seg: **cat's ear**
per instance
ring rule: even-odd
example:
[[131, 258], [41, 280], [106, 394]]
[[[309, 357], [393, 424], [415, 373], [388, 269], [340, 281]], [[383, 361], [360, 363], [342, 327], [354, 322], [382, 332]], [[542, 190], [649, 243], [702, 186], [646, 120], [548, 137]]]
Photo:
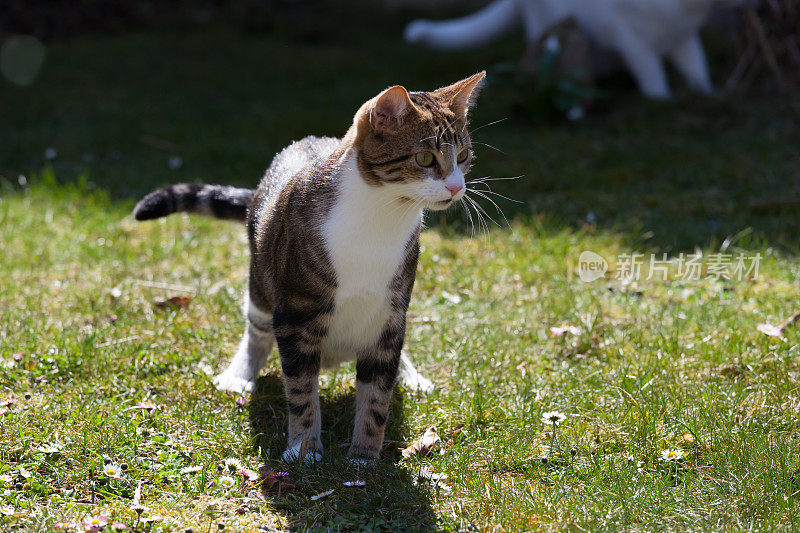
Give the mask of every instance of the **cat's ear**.
[[486, 75], [486, 71], [481, 72], [462, 80], [452, 85], [438, 89], [434, 92], [449, 100], [451, 109], [458, 117], [466, 117], [468, 111], [473, 106], [478, 94], [480, 85]]
[[413, 107], [413, 105], [405, 88], [398, 85], [385, 90], [376, 99], [374, 104], [370, 110], [369, 120], [373, 130], [377, 133], [393, 133], [399, 130], [405, 117]]

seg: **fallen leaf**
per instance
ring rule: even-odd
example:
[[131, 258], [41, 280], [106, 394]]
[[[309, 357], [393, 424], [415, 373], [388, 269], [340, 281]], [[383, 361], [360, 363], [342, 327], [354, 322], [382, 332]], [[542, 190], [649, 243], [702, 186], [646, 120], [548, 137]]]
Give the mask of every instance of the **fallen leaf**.
[[405, 448], [402, 452], [403, 458], [423, 458], [427, 456], [433, 448], [437, 442], [441, 440], [437, 432], [435, 427], [431, 426], [425, 432], [421, 438]]
[[155, 302], [156, 307], [163, 308], [168, 308], [182, 309], [188, 307], [191, 301], [192, 301], [192, 297], [188, 296], [174, 296], [164, 300], [159, 300]]
[[312, 496], [309, 498], [313, 501], [321, 499], [333, 494], [334, 490], [333, 489]]
[[680, 437], [683, 442], [687, 444], [693, 444], [695, 441], [695, 439], [691, 432], [687, 431], [686, 431]]

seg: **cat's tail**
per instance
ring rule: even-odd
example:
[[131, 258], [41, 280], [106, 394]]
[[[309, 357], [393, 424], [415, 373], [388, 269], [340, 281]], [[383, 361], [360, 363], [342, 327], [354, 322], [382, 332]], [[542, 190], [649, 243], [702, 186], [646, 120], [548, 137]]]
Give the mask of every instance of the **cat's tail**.
[[488, 42], [514, 27], [521, 19], [518, 6], [518, 0], [496, 0], [476, 13], [460, 18], [437, 22], [425, 20], [417, 20], [410, 23], [406, 28], [404, 34], [405, 40], [410, 43], [421, 44], [442, 49], [459, 49], [479, 46]]
[[133, 213], [136, 220], [148, 220], [167, 216], [173, 213], [180, 212], [199, 214], [222, 219], [235, 220], [245, 222], [247, 209], [255, 190], [219, 185], [188, 184], [184, 183], [172, 185], [153, 191], [140, 200], [135, 207]]

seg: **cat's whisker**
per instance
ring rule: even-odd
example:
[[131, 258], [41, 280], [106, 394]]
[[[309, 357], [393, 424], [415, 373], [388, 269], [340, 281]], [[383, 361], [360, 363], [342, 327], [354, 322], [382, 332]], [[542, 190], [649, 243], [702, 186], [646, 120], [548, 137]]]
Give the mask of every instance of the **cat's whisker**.
[[463, 198], [467, 200], [475, 210], [476, 216], [478, 217], [479, 223], [483, 228], [484, 232], [484, 244], [488, 245], [489, 228], [484, 216], [481, 213], [482, 210], [478, 204], [471, 198], [465, 195]]
[[467, 184], [476, 183], [481, 183], [491, 181], [515, 180], [526, 176], [524, 175], [518, 175], [520, 176], [508, 177], [494, 177], [488, 176], [471, 180], [466, 182]]
[[490, 148], [495, 150], [500, 153], [505, 154], [505, 152], [494, 146], [487, 143], [471, 140], [472, 144], [477, 144], [489, 147]]
[[[475, 204], [488, 219], [498, 227], [502, 227], [498, 222], [494, 220], [482, 206], [473, 199], [473, 201], [475, 201]], [[469, 192], [476, 192], [474, 191], [466, 191]]]
[[460, 202], [461, 205], [468, 217], [471, 224], [471, 238], [474, 238], [475, 234], [474, 222], [472, 218], [471, 214], [466, 203], [464, 202]]
[[476, 192], [481, 192], [487, 194], [491, 194], [509, 201], [520, 204], [524, 204], [524, 202], [517, 200], [511, 198], [496, 192], [490, 189], [489, 190], [477, 189], [468, 189], [469, 191]]
[[[472, 135], [476, 132], [482, 129], [502, 122], [506, 120], [509, 117], [505, 117], [500, 119], [481, 126], [474, 129], [470, 131], [470, 135]], [[465, 128], [466, 126], [468, 124], [465, 124]]]
[[506, 223], [506, 226], [511, 226], [507, 218], [504, 213], [497, 204], [494, 200], [484, 194], [480, 191], [472, 190], [468, 192], [474, 193], [490, 202], [494, 206], [498, 213], [502, 216]]

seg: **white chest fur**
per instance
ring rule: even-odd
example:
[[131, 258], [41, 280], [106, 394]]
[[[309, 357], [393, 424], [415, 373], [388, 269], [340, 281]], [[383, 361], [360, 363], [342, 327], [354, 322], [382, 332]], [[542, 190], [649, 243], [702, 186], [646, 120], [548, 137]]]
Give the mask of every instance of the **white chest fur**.
[[359, 174], [354, 155], [350, 155], [344, 165], [336, 201], [323, 228], [327, 250], [336, 273], [337, 285], [334, 311], [322, 349], [323, 364], [328, 366], [356, 357], [356, 351], [372, 345], [377, 341], [390, 314], [391, 308], [388, 296], [388, 286], [404, 260], [406, 244], [421, 221], [421, 208], [408, 209], [392, 200], [396, 194], [389, 185], [375, 186], [367, 184]]

